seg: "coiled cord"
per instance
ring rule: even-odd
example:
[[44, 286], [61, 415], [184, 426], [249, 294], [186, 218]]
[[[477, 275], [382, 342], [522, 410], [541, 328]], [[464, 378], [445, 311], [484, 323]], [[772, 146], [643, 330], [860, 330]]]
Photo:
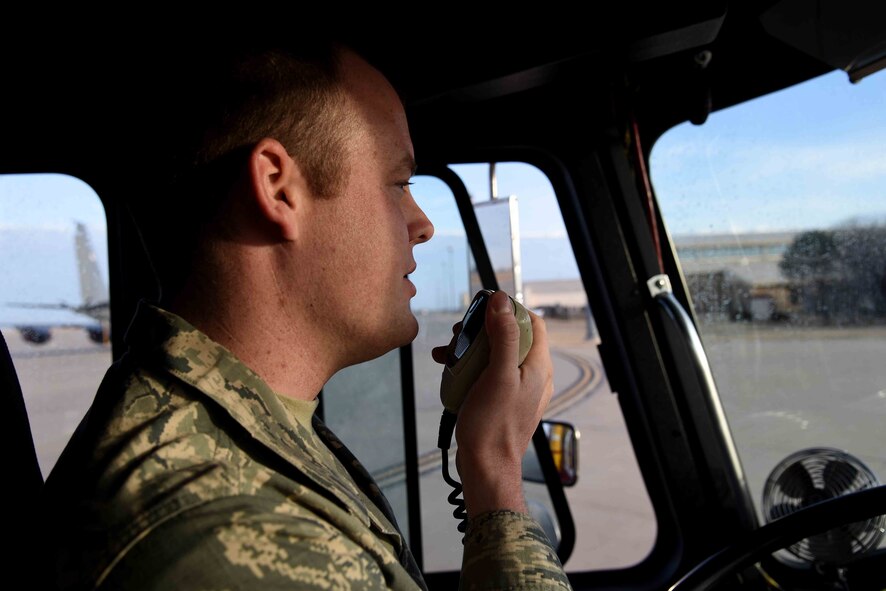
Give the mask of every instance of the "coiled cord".
[[467, 515], [465, 503], [463, 498], [459, 498], [463, 491], [462, 484], [450, 477], [448, 467], [448, 450], [444, 449], [442, 452], [442, 468], [443, 478], [446, 483], [452, 486], [453, 490], [447, 497], [448, 502], [455, 507], [453, 513], [453, 517], [460, 521], [457, 527], [458, 531], [464, 534], [467, 527]]
[[453, 512], [453, 517], [459, 521], [457, 528], [459, 532], [465, 533], [467, 526], [467, 515], [465, 503], [463, 498], [459, 498], [463, 491], [463, 487], [461, 483], [452, 478], [449, 473], [449, 468], [448, 451], [450, 448], [451, 440], [457, 418], [457, 414], [444, 410], [441, 418], [440, 427], [438, 435], [438, 447], [442, 452], [442, 472], [444, 481], [454, 489], [447, 497], [448, 502], [456, 508]]

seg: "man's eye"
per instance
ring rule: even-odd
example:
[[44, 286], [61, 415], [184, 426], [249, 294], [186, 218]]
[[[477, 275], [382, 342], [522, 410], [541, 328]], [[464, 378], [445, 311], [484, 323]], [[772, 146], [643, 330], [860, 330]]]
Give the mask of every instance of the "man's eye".
[[396, 186], [400, 187], [403, 190], [407, 190], [409, 186], [415, 184], [411, 181], [406, 180], [408, 181], [401, 181], [396, 183]]

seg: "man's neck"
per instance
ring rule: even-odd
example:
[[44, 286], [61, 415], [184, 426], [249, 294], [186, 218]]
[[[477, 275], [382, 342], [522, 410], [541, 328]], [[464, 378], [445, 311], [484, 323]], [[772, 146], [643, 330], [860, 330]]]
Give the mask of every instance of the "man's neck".
[[181, 291], [169, 304], [170, 309], [227, 349], [254, 371], [277, 393], [301, 400], [313, 400], [326, 382], [339, 368], [324, 337], [309, 320], [293, 312], [294, 306], [284, 306], [287, 297], [274, 288], [272, 258], [261, 253], [219, 252], [198, 264]]

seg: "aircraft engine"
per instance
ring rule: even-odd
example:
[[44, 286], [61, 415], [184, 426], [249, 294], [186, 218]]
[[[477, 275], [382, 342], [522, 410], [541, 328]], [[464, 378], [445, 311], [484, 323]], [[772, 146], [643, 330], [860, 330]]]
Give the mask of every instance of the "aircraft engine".
[[44, 344], [50, 340], [52, 335], [50, 329], [44, 327], [28, 326], [21, 326], [17, 328], [24, 340], [33, 344]]
[[90, 340], [95, 343], [104, 344], [109, 342], [109, 329], [108, 331], [104, 325], [94, 325], [85, 327]]

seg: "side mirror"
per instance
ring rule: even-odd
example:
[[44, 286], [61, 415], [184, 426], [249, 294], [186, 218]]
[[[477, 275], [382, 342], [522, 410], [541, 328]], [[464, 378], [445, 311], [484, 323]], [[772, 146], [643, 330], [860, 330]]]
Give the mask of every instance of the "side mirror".
[[[580, 434], [573, 425], [565, 422], [544, 420], [542, 425], [548, 441], [552, 456], [563, 486], [568, 487], [575, 485], [578, 479], [578, 442]], [[523, 480], [538, 483], [544, 483], [545, 481], [539, 462], [531, 446], [524, 456], [522, 464], [523, 472]]]

